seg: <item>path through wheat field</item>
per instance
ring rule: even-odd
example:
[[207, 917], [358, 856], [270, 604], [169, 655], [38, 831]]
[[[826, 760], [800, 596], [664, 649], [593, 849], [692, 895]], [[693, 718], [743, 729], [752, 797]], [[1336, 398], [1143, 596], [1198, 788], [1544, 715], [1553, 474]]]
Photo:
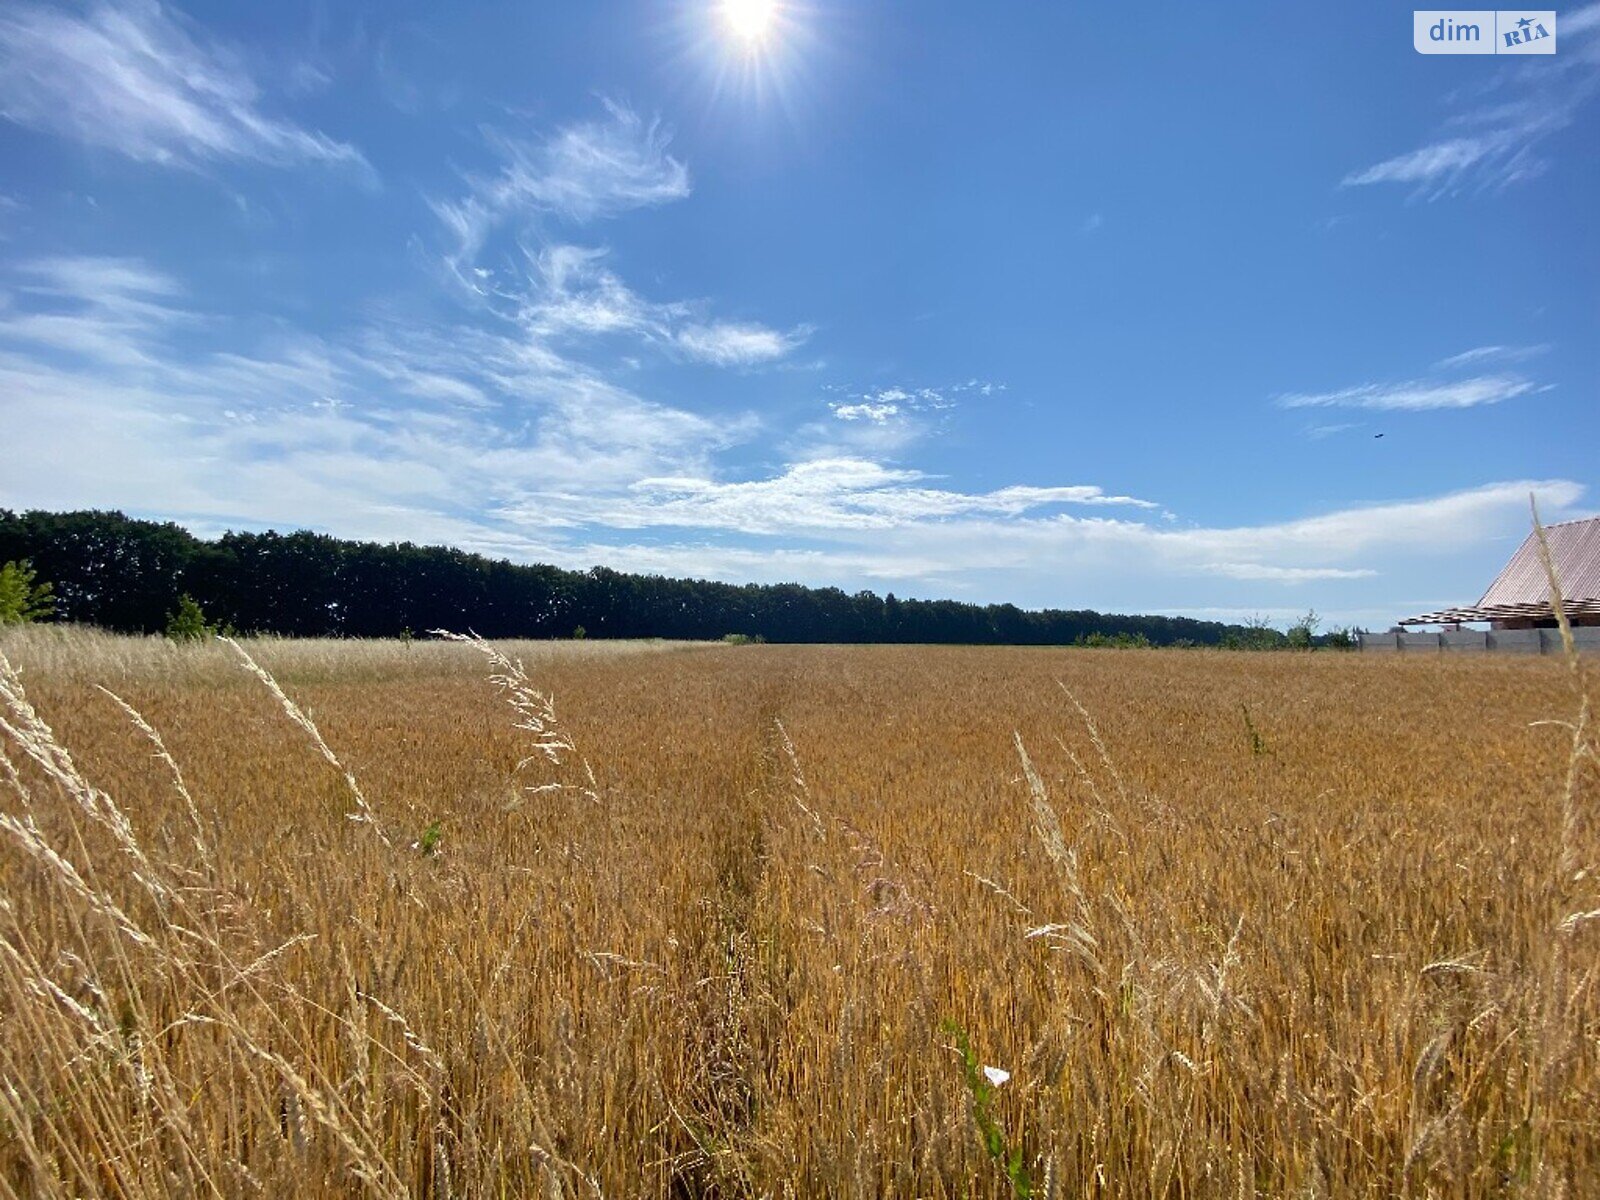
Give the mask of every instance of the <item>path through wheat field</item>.
[[1374, 659], [1351, 655], [983, 648], [260, 642], [195, 646], [36, 629], [6, 637], [0, 787], [0, 1194], [20, 1196], [1550, 1196], [1600, 1195], [1599, 772], [1580, 679], [1557, 661]]

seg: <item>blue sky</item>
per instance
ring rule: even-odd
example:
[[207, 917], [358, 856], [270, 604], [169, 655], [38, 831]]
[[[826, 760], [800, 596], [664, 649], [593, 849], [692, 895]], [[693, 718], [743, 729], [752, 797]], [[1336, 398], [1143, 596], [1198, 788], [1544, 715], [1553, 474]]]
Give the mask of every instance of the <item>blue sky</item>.
[[0, 21], [0, 506], [117, 508], [195, 528], [311, 528], [346, 537], [441, 542], [521, 560], [1049, 606], [1288, 620], [1312, 606], [1333, 621], [1372, 624], [1476, 597], [1527, 530], [1530, 490], [1549, 521], [1595, 514], [1600, 422], [1600, 5], [1559, 11], [1554, 57], [1419, 56], [1409, 10], [1391, 4], [1098, 7], [1079, 5], [777, 1], [753, 37], [718, 3], [47, 3], [7, 0]]

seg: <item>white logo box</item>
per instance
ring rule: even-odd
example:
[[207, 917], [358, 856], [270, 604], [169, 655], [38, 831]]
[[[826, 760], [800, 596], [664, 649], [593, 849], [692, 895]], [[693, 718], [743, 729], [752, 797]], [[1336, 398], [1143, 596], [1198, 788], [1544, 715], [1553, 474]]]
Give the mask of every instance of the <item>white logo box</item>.
[[1554, 54], [1556, 50], [1556, 10], [1414, 10], [1414, 49], [1422, 54]]

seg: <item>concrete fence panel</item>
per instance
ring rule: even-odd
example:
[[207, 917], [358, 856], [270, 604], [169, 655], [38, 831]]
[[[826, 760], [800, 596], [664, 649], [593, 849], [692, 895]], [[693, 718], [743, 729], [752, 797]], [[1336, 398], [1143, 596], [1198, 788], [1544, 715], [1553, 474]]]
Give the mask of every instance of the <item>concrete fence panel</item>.
[[[1564, 652], [1559, 629], [1524, 629], [1482, 632], [1474, 630], [1449, 630], [1439, 633], [1414, 631], [1359, 634], [1358, 641], [1360, 649], [1365, 652], [1501, 653], [1539, 655], [1558, 655]], [[1572, 630], [1575, 644], [1580, 652], [1600, 654], [1600, 627], [1588, 626]]]
[[1541, 654], [1543, 650], [1541, 631], [1534, 629], [1526, 630], [1510, 630], [1492, 631], [1488, 636], [1491, 649], [1502, 652], [1529, 654]]

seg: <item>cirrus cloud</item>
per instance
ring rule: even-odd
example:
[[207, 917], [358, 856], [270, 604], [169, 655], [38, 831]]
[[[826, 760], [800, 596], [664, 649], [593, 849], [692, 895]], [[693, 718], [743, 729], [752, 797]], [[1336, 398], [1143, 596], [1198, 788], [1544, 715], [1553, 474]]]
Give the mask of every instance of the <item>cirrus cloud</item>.
[[1534, 383], [1513, 375], [1496, 375], [1449, 382], [1415, 381], [1380, 384], [1365, 384], [1329, 392], [1284, 395], [1277, 398], [1278, 406], [1286, 408], [1338, 407], [1388, 411], [1417, 411], [1470, 408], [1497, 403], [1524, 395], [1537, 389]]
[[805, 341], [811, 331], [804, 327], [786, 333], [753, 323], [729, 322], [714, 322], [706, 324], [688, 324], [675, 334], [675, 343], [688, 357], [717, 365], [749, 365], [783, 358]]
[[0, 11], [0, 116], [24, 126], [67, 137], [142, 161], [191, 168], [217, 160], [252, 161], [277, 166], [307, 163], [346, 164], [371, 172], [362, 154], [352, 146], [267, 113], [245, 63], [234, 50], [202, 38], [179, 16], [151, 0], [104, 1], [79, 14], [63, 6], [13, 2]]
[[636, 209], [682, 200], [691, 193], [687, 165], [667, 152], [671, 134], [657, 121], [646, 121], [626, 105], [607, 99], [602, 116], [568, 123], [539, 140], [528, 140], [490, 131], [484, 136], [501, 163], [494, 174], [468, 176], [468, 194], [455, 201], [434, 201], [433, 210], [456, 242], [446, 261], [460, 274], [473, 264], [491, 234], [502, 225], [552, 217], [581, 225]]

